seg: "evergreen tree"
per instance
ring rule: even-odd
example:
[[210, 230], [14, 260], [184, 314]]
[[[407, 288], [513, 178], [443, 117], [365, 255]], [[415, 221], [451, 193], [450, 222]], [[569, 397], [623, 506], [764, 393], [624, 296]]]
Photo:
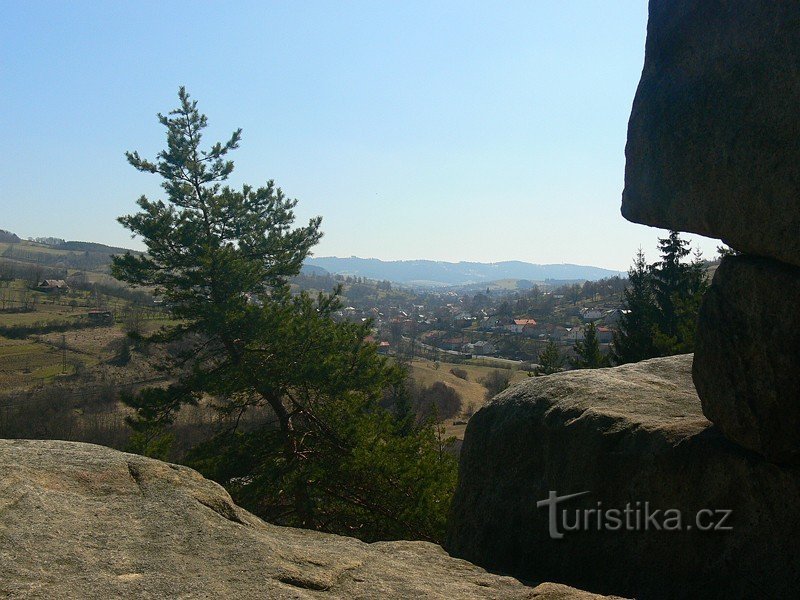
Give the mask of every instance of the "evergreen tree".
[[624, 301], [617, 328], [614, 332], [611, 353], [611, 357], [616, 364], [621, 364], [640, 361], [657, 355], [654, 343], [654, 331], [657, 319], [657, 309], [652, 287], [652, 280], [644, 253], [640, 247], [637, 253], [633, 266], [628, 270], [628, 285], [624, 291]]
[[677, 336], [678, 323], [677, 310], [675, 303], [676, 296], [683, 297], [687, 290], [687, 265], [681, 261], [691, 253], [688, 241], [681, 239], [678, 231], [670, 231], [668, 237], [659, 239], [658, 244], [662, 259], [651, 266], [653, 290], [659, 311], [658, 327], [661, 333], [666, 336]]
[[562, 371], [565, 359], [555, 342], [553, 340], [549, 340], [544, 350], [539, 354], [538, 359], [539, 365], [535, 368], [534, 373], [537, 376], [548, 375]]
[[[153, 342], [180, 342], [182, 351], [161, 366], [174, 382], [168, 388], [150, 388], [126, 400], [136, 413], [129, 421], [134, 430], [135, 450], [165, 456], [175, 415], [183, 404], [195, 405], [211, 399], [229, 426], [188, 453], [188, 462], [227, 487], [238, 502], [265, 518], [281, 524], [328, 530], [369, 540], [407, 537], [440, 541], [456, 473], [454, 458], [446, 451], [441, 431], [426, 424], [412, 426], [402, 406], [396, 414], [379, 406], [385, 392], [401, 384], [405, 374], [378, 355], [376, 345], [365, 342], [371, 323], [336, 322], [332, 317], [340, 307], [339, 290], [313, 298], [304, 292], [293, 296], [288, 284], [321, 236], [319, 217], [293, 229], [295, 200], [288, 199], [271, 180], [263, 187], [222, 187], [234, 167], [226, 155], [240, 144], [240, 129], [227, 141], [201, 151], [202, 132], [208, 122], [182, 87], [179, 108], [158, 119], [167, 128], [167, 147], [153, 163], [133, 152], [126, 157], [137, 170], [161, 175], [167, 201], [138, 200], [141, 211], [118, 220], [145, 241], [147, 254], [115, 256], [112, 268], [114, 276], [133, 285], [153, 287], [172, 309], [174, 321], [149, 338]], [[256, 409], [267, 409], [274, 417], [241, 429], [242, 415]]]
[[662, 260], [651, 265], [652, 282], [657, 309], [657, 327], [653, 342], [658, 356], [664, 356], [693, 351], [697, 317], [702, 298], [707, 288], [705, 267], [698, 251], [693, 260], [688, 262], [684, 260], [691, 252], [688, 241], [681, 239], [678, 232], [670, 231], [669, 236], [658, 240]]
[[575, 342], [574, 349], [576, 356], [571, 362], [574, 367], [579, 369], [592, 368], [599, 368], [607, 365], [606, 357], [601, 352], [595, 324], [591, 321], [584, 329], [584, 340]]
[[699, 252], [691, 262], [684, 259], [691, 253], [688, 242], [680, 238], [679, 232], [671, 231], [668, 237], [659, 240], [661, 260], [647, 267], [641, 248], [629, 273], [629, 284], [625, 291], [625, 299], [619, 325], [612, 344], [612, 358], [617, 364], [693, 351], [697, 316], [702, 298], [707, 288], [706, 271]]

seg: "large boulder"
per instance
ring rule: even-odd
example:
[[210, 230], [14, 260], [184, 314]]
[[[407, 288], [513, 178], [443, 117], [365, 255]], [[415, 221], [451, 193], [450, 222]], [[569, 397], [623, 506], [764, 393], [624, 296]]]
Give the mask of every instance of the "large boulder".
[[738, 256], [725, 258], [717, 269], [711, 286], [704, 298], [700, 313], [693, 370], [694, 380], [706, 417], [717, 425], [728, 438], [777, 462], [800, 465], [800, 304], [800, 269], [769, 259]]
[[[490, 569], [510, 573], [522, 578], [554, 580], [599, 592], [646, 598], [714, 598], [797, 597], [800, 592], [800, 472], [770, 463], [729, 441], [703, 416], [691, 377], [692, 354], [605, 369], [573, 371], [528, 380], [505, 391], [474, 415], [468, 424], [461, 456], [460, 474], [445, 547], [454, 554]], [[554, 504], [551, 495], [583, 494]], [[575, 510], [581, 510], [579, 531], [566, 530], [576, 523]], [[623, 520], [616, 530], [613, 516]], [[655, 521], [646, 518], [657, 510]]]
[[760, 0], [651, 0], [644, 67], [629, 122], [622, 215], [634, 222], [720, 238], [741, 251], [800, 265], [800, 38], [800, 2]]
[[366, 544], [351, 538], [269, 525], [236, 506], [222, 488], [190, 469], [87, 444], [50, 441], [0, 441], [0, 598], [182, 598], [291, 599], [316, 598], [500, 598], [556, 600], [575, 598], [588, 600], [599, 597], [554, 583], [529, 588], [514, 579], [491, 574], [467, 562], [449, 557], [438, 545], [422, 542], [393, 542]]

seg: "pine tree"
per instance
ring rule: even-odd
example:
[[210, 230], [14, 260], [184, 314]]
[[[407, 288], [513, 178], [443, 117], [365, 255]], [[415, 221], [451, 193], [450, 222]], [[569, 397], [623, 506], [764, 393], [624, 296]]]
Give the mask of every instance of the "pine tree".
[[651, 265], [652, 282], [656, 304], [658, 309], [657, 329], [653, 342], [658, 356], [664, 356], [693, 351], [697, 317], [702, 297], [707, 288], [705, 268], [699, 252], [695, 253], [695, 258], [688, 263], [684, 260], [691, 252], [688, 241], [681, 239], [678, 232], [670, 231], [669, 236], [658, 240], [662, 256], [660, 261]]
[[615, 364], [621, 364], [640, 361], [657, 355], [654, 343], [654, 330], [657, 320], [657, 308], [653, 292], [651, 274], [641, 247], [637, 253], [633, 266], [628, 270], [628, 285], [624, 291], [624, 300], [617, 328], [613, 335], [611, 357]]
[[691, 253], [688, 242], [680, 238], [680, 234], [672, 230], [668, 237], [659, 240], [661, 260], [647, 267], [641, 248], [629, 273], [629, 284], [625, 291], [623, 311], [612, 345], [612, 359], [617, 364], [693, 351], [696, 322], [702, 297], [707, 288], [706, 269], [699, 252], [691, 262], [684, 259]]
[[[196, 405], [211, 398], [228, 426], [189, 452], [188, 462], [224, 485], [243, 506], [276, 523], [357, 535], [368, 540], [405, 537], [440, 540], [456, 472], [454, 458], [444, 451], [438, 430], [427, 424], [411, 428], [405, 416], [399, 418], [379, 405], [385, 391], [401, 384], [405, 374], [378, 355], [376, 345], [365, 342], [371, 323], [336, 322], [332, 317], [340, 307], [339, 290], [312, 298], [306, 293], [292, 295], [289, 284], [320, 237], [320, 218], [311, 219], [306, 226], [293, 228], [295, 200], [288, 199], [272, 180], [258, 188], [246, 185], [237, 190], [223, 185], [234, 167], [227, 154], [239, 146], [241, 131], [203, 151], [200, 144], [207, 121], [182, 87], [179, 107], [158, 120], [167, 128], [167, 147], [153, 163], [132, 152], [126, 157], [137, 170], [161, 175], [167, 201], [138, 200], [141, 211], [118, 220], [144, 241], [148, 253], [113, 257], [113, 276], [132, 285], [153, 287], [171, 308], [174, 321], [149, 338], [151, 342], [179, 342], [180, 352], [161, 366], [174, 382], [167, 388], [150, 388], [126, 400], [136, 413], [131, 420], [136, 451], [165, 455], [175, 415], [184, 404]], [[242, 415], [271, 413], [271, 419], [256, 419], [243, 431]]]
[[681, 298], [685, 295], [688, 286], [687, 275], [687, 265], [681, 261], [691, 253], [688, 241], [681, 239], [678, 231], [670, 231], [667, 238], [660, 238], [658, 244], [662, 259], [652, 265], [652, 280], [654, 293], [659, 312], [658, 326], [660, 331], [663, 335], [671, 337], [677, 335], [678, 324], [677, 311], [675, 303], [676, 296]]
[[591, 321], [584, 329], [584, 340], [575, 342], [574, 349], [576, 355], [572, 362], [573, 367], [580, 369], [591, 368], [599, 368], [607, 365], [606, 357], [601, 352], [595, 324]]
[[565, 359], [555, 342], [553, 340], [549, 340], [544, 350], [539, 354], [538, 359], [539, 365], [534, 370], [534, 375], [539, 376], [548, 375], [562, 371]]

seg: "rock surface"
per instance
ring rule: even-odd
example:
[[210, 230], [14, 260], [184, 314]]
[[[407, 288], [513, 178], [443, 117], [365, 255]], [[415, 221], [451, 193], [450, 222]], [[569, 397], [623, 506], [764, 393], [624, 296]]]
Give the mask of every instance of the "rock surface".
[[800, 266], [800, 72], [800, 2], [737, 0], [651, 0], [644, 67], [629, 122], [622, 215], [634, 222], [720, 238], [745, 253], [774, 258]]
[[[536, 580], [553, 580], [600, 592], [647, 598], [697, 598], [796, 597], [800, 590], [800, 471], [775, 465], [725, 439], [704, 417], [691, 378], [692, 354], [603, 369], [566, 372], [525, 381], [503, 392], [473, 416], [468, 425], [461, 456], [460, 477], [450, 521], [446, 548], [453, 554], [485, 567]], [[639, 509], [643, 529], [645, 501], [652, 510], [680, 509], [685, 530], [636, 530], [635, 519], [614, 532], [604, 528], [612, 522], [604, 517], [602, 531], [596, 529], [596, 516], [585, 531], [566, 531], [561, 521], [556, 525], [563, 539], [550, 539], [549, 507], [537, 507], [537, 502], [548, 498], [550, 490], [560, 495], [584, 492], [589, 494], [557, 505], [556, 516], [575, 523], [575, 509]], [[704, 509], [733, 511], [721, 525], [733, 530], [699, 531], [696, 515], [718, 524], [724, 513], [698, 513]]]
[[720, 428], [726, 437], [779, 463], [800, 465], [800, 305], [800, 269], [768, 259], [738, 256], [725, 258], [717, 270], [709, 290], [704, 298], [700, 314], [693, 371], [694, 379], [705, 415]]
[[277, 598], [535, 598], [545, 600], [568, 598], [590, 599], [599, 597], [554, 583], [528, 588], [515, 579], [491, 574], [467, 562], [449, 557], [438, 545], [421, 542], [392, 542], [365, 544], [355, 539], [269, 525], [233, 504], [225, 490], [190, 469], [87, 444], [51, 441], [0, 441], [0, 598]]

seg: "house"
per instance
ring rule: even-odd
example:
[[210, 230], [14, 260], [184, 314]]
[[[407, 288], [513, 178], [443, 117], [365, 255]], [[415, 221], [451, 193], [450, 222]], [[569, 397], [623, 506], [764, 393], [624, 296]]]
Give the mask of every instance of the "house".
[[509, 321], [507, 318], [495, 315], [487, 317], [481, 324], [480, 327], [481, 330], [491, 330], [495, 328], [501, 327]]
[[593, 321], [599, 319], [603, 316], [603, 312], [599, 309], [595, 308], [586, 308], [581, 311], [581, 316], [584, 321]]
[[565, 341], [575, 342], [584, 340], [584, 333], [582, 327], [573, 327], [567, 329], [561, 340]]
[[608, 326], [617, 326], [620, 320], [621, 316], [630, 312], [629, 310], [625, 309], [616, 308], [606, 312], [602, 319], [603, 323]]
[[523, 333], [527, 327], [529, 332], [533, 330], [537, 323], [534, 319], [515, 319], [503, 327], [510, 332], [517, 333]]
[[65, 281], [60, 279], [44, 279], [37, 287], [37, 289], [44, 292], [64, 292], [69, 290], [69, 287]]
[[453, 337], [449, 338], [439, 339], [437, 346], [441, 349], [446, 350], [458, 350], [463, 344], [463, 338], [459, 337]]
[[526, 326], [523, 330], [524, 335], [545, 340], [561, 341], [567, 333], [567, 329], [562, 326], [549, 323], [540, 323], [533, 327]]
[[472, 344], [473, 348], [472, 354], [479, 355], [485, 355], [494, 354], [496, 351], [496, 349], [490, 342], [481, 340]]
[[600, 344], [611, 343], [613, 339], [613, 331], [611, 328], [603, 326], [598, 326], [596, 329], [598, 341]]

